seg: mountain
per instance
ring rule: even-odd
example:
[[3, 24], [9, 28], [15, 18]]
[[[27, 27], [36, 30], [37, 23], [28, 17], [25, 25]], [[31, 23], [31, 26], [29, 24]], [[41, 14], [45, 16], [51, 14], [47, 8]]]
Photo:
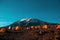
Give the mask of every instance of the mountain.
[[[56, 39], [55, 35], [56, 36], [57, 31], [59, 33], [59, 29], [58, 31], [54, 26], [49, 26], [52, 28], [44, 29], [41, 28], [41, 31], [40, 28], [36, 29], [32, 29], [28, 30], [27, 28], [27, 31], [24, 27], [21, 31], [21, 29], [17, 30], [16, 31], [14, 27], [17, 26], [30, 27], [28, 26], [35, 25], [33, 26], [40, 25], [41, 26], [45, 24], [50, 25], [56, 25], [56, 23], [49, 23], [42, 21], [38, 19], [30, 18], [25, 18], [27, 19], [22, 19], [18, 21], [13, 23], [14, 24], [8, 25], [13, 27], [14, 28], [10, 30], [10, 28], [5, 31], [4, 30], [6, 29], [2, 28], [3, 29], [0, 28], [1, 29], [0, 32], [0, 39], [3, 40], [46, 40], [48, 37], [49, 39], [48, 40], [55, 40]], [[60, 37], [60, 34], [58, 34], [57, 33], [58, 37], [59, 38], [60, 38], [59, 35]], [[50, 39], [51, 37], [52, 39]], [[8, 27], [8, 26], [7, 25], [7, 27]], [[49, 29], [49, 30], [48, 31], [48, 29]], [[2, 30], [4, 31], [1, 31]], [[2, 33], [1, 34], [1, 32], [2, 32]], [[53, 35], [52, 36], [52, 34], [53, 34]], [[44, 36], [44, 37], [43, 38], [43, 36]], [[41, 39], [41, 37], [42, 37], [42, 38]], [[54, 37], [54, 38], [53, 38], [53, 37]], [[57, 40], [58, 40], [58, 39], [57, 39]]]
[[27, 19], [22, 19], [18, 21], [13, 23], [14, 24], [8, 25], [13, 27], [17, 26], [19, 26], [28, 27], [34, 25], [34, 26], [38, 25], [43, 26], [41, 25], [48, 24], [46, 25], [51, 24], [55, 25], [55, 23], [51, 23], [45, 22], [41, 20], [33, 18], [25, 18]]

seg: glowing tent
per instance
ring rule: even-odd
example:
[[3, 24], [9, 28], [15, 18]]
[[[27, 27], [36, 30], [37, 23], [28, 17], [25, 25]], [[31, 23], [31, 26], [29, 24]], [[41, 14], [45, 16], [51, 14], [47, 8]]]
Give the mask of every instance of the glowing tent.
[[38, 26], [35, 26], [35, 29], [38, 29]]
[[46, 29], [49, 27], [47, 25], [43, 25], [43, 28]]
[[22, 29], [22, 27], [20, 26], [16, 26], [15, 30], [17, 30], [17, 31]]
[[28, 27], [25, 29], [30, 30], [30, 28]]
[[2, 31], [2, 33], [6, 31], [6, 29], [5, 28], [1, 28], [0, 31], [1, 33]]
[[36, 26], [31, 26], [31, 29], [34, 29], [35, 27]]
[[38, 29], [42, 27], [40, 26], [38, 26]]
[[12, 27], [10, 26], [8, 27], [9, 31]]
[[59, 26], [58, 24], [57, 29], [60, 29], [60, 25]]

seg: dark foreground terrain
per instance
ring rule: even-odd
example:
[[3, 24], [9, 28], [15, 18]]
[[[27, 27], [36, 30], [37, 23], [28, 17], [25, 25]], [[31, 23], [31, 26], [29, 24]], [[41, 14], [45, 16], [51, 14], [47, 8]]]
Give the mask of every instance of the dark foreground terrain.
[[3, 33], [0, 33], [0, 40], [60, 40], [60, 29], [56, 30], [58, 29], [26, 29], [24, 30], [16, 31], [10, 32], [12, 31], [9, 32], [7, 31]]

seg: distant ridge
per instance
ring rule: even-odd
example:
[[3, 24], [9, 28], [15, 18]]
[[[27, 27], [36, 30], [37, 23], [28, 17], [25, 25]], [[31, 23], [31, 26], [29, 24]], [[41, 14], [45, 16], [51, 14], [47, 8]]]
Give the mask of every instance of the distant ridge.
[[[13, 27], [17, 26], [19, 26], [28, 27], [34, 25], [34, 26], [39, 25], [41, 26], [45, 24], [48, 25], [57, 25], [59, 23], [51, 23], [45, 22], [41, 20], [33, 18], [27, 18], [19, 20], [17, 22], [13, 22], [15, 23], [8, 25]], [[7, 25], [7, 27], [8, 27], [8, 26]]]

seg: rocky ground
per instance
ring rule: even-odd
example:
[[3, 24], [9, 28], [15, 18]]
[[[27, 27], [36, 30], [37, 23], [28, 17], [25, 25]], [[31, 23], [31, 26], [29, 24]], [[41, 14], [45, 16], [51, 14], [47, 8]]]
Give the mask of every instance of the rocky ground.
[[5, 33], [0, 33], [0, 40], [60, 40], [60, 36], [59, 38], [60, 34], [57, 30], [52, 30], [40, 29], [34, 29], [28, 30], [30, 29], [26, 30], [23, 30], [10, 32], [6, 31]]

